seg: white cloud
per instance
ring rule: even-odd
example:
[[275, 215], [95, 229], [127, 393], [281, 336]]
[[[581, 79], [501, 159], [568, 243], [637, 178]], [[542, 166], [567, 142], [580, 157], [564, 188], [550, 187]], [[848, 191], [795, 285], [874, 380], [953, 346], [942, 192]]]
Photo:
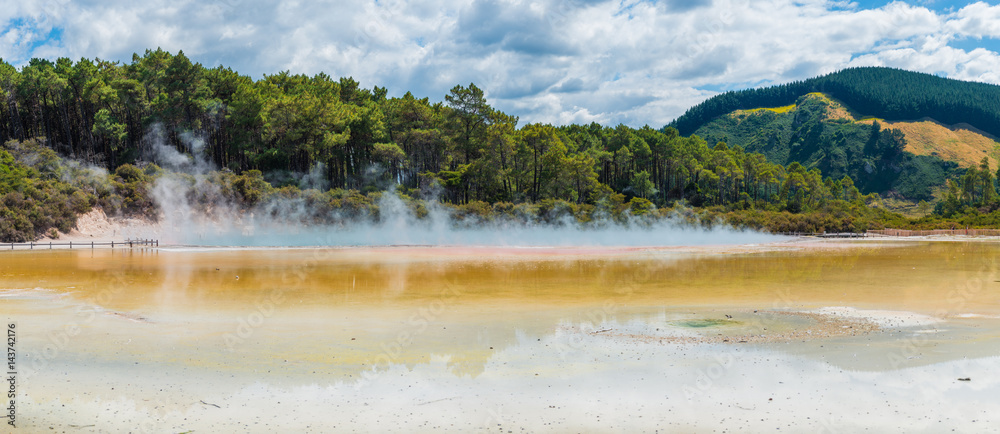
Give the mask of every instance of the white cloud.
[[978, 2], [962, 8], [955, 14], [955, 18], [949, 22], [948, 28], [952, 31], [958, 34], [977, 38], [990, 37], [996, 38], [1000, 36], [1000, 5], [995, 6], [991, 6], [983, 2]]
[[[474, 82], [485, 90], [494, 105], [529, 122], [578, 122], [662, 126], [691, 106], [721, 90], [801, 79], [855, 65], [886, 65], [1000, 84], [1000, 54], [984, 48], [969, 47], [969, 42], [1000, 37], [1000, 7], [980, 2], [944, 12], [898, 1], [877, 9], [862, 9], [855, 4], [822, 0], [702, 0], [698, 2], [611, 0], [449, 0], [288, 1], [277, 5], [259, 0], [155, 0], [139, 3], [121, 0], [40, 0], [21, 2], [0, 12], [0, 56], [18, 65], [33, 57], [94, 57], [129, 62], [133, 53], [156, 47], [179, 51], [208, 66], [223, 64], [256, 78], [288, 69], [295, 73], [352, 76], [366, 87], [386, 85], [393, 96], [408, 91], [440, 101], [453, 85]], [[63, 31], [60, 41], [45, 41], [52, 26]]]

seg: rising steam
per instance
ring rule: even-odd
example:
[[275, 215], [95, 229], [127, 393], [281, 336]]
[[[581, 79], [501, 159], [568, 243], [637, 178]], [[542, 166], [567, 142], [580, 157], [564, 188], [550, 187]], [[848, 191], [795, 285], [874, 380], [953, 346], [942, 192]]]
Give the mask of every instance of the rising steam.
[[[328, 220], [340, 222], [332, 225], [310, 225], [301, 223], [316, 212], [302, 199], [274, 198], [247, 211], [231, 201], [210, 178], [215, 168], [203, 157], [204, 141], [195, 135], [185, 134], [181, 136], [191, 155], [180, 152], [167, 144], [161, 127], [155, 125], [148, 136], [153, 161], [169, 170], [154, 183], [152, 195], [162, 212], [160, 239], [167, 243], [206, 246], [388, 246], [395, 245], [468, 246], [657, 246], [743, 244], [771, 242], [782, 238], [757, 232], [736, 230], [724, 225], [716, 225], [712, 228], [693, 227], [680, 217], [662, 219], [652, 222], [636, 218], [621, 224], [608, 218], [582, 225], [569, 217], [555, 223], [527, 223], [520, 221], [457, 221], [447, 208], [433, 200], [427, 201], [427, 215], [420, 219], [392, 189], [384, 193], [378, 203], [378, 218], [356, 218], [334, 215]], [[270, 175], [272, 182], [297, 183], [302, 190], [326, 188], [322, 165], [305, 174]]]

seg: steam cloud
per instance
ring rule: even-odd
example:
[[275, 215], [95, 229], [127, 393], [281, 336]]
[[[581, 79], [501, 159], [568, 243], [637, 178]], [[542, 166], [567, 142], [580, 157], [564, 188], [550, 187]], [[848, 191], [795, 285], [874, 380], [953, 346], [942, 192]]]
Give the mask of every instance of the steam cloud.
[[[191, 155], [180, 152], [166, 143], [162, 127], [156, 125], [147, 136], [153, 161], [170, 171], [157, 179], [152, 192], [153, 198], [162, 211], [160, 239], [167, 243], [203, 246], [388, 246], [394, 245], [567, 247], [574, 246], [676, 246], [750, 244], [777, 241], [783, 237], [751, 231], [736, 230], [724, 225], [716, 225], [710, 229], [690, 226], [679, 217], [664, 219], [651, 223], [635, 219], [624, 224], [605, 219], [583, 226], [570, 217], [552, 224], [531, 224], [518, 221], [457, 222], [446, 207], [432, 200], [427, 202], [428, 215], [418, 219], [403, 200], [391, 190], [384, 193], [378, 203], [380, 217], [376, 220], [334, 216], [335, 225], [306, 225], [301, 223], [314, 213], [303, 199], [274, 198], [246, 212], [230, 201], [217, 184], [209, 181], [214, 167], [203, 157], [204, 141], [193, 133], [180, 135]], [[322, 166], [318, 166], [306, 174], [270, 174], [270, 182], [297, 183], [301, 189], [326, 189]]]

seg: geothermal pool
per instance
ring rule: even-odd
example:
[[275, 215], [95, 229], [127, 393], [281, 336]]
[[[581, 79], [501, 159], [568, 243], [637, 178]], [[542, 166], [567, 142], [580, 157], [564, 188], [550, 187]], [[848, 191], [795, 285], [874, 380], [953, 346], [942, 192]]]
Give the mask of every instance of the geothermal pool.
[[848, 243], [790, 242], [739, 246], [648, 248], [543, 248], [399, 247], [260, 249], [178, 248], [115, 250], [14, 251], [0, 253], [0, 314], [18, 329], [17, 423], [22, 432], [387, 432], [625, 432], [680, 431], [881, 432], [986, 432], [1000, 427], [1000, 242], [873, 242], [868, 240]]

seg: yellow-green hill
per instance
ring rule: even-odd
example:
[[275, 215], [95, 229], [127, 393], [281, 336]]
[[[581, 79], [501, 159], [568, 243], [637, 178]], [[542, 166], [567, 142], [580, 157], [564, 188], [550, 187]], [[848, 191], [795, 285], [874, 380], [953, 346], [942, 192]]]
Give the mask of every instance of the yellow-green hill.
[[[883, 128], [897, 129], [904, 134], [906, 142], [905, 151], [918, 155], [932, 156], [957, 163], [961, 167], [970, 167], [979, 165], [983, 157], [987, 157], [991, 167], [995, 169], [1000, 161], [1000, 143], [990, 135], [967, 124], [946, 125], [930, 118], [911, 121], [888, 121], [871, 117], [862, 117], [845, 105], [829, 95], [818, 92], [813, 92], [804, 96], [804, 101], [819, 101], [826, 105], [823, 120], [847, 122], [868, 125], [878, 121]], [[775, 113], [795, 113], [799, 105], [794, 104], [786, 106], [771, 108], [759, 108], [733, 111], [729, 116], [740, 119], [752, 114]]]
[[[711, 143], [720, 141], [739, 146], [750, 152], [760, 152], [773, 162], [786, 165], [796, 161], [808, 168], [815, 168], [836, 179], [846, 176], [852, 177], [863, 193], [878, 193], [886, 198], [895, 198], [915, 203], [921, 200], [933, 201], [935, 191], [962, 168], [977, 165], [985, 155], [995, 170], [1000, 154], [997, 143], [991, 138], [968, 127], [948, 127], [928, 119], [894, 122], [863, 116], [856, 110], [829, 94], [812, 91], [799, 97], [793, 105], [752, 108], [734, 111], [719, 117], [699, 128], [695, 133]], [[879, 128], [873, 125], [878, 120]]]
[[[983, 157], [987, 157], [992, 168], [996, 169], [1000, 156], [1000, 143], [990, 137], [966, 124], [948, 126], [931, 119], [927, 118], [917, 121], [910, 121], [892, 122], [880, 121], [883, 127], [897, 129], [904, 133], [906, 141], [906, 146], [905, 150], [916, 155], [924, 155], [935, 156], [947, 161], [954, 161], [962, 167], [970, 167], [979, 165]], [[874, 121], [869, 119], [858, 122], [870, 124]]]

